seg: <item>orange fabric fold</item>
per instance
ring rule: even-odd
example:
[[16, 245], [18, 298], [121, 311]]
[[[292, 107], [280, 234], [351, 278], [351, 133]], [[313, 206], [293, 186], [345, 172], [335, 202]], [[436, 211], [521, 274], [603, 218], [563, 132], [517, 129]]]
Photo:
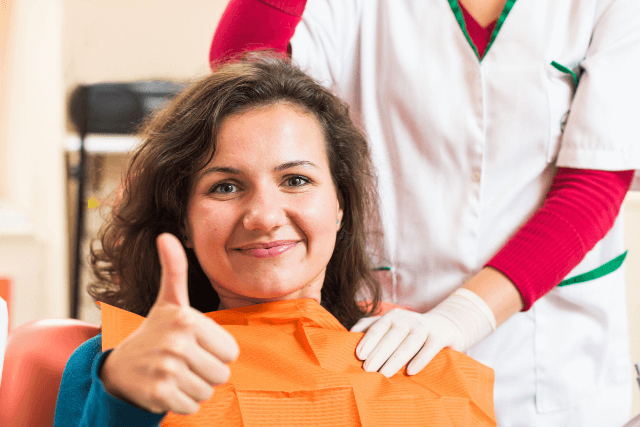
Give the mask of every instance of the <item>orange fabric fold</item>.
[[[493, 403], [493, 370], [461, 353], [448, 349], [442, 350], [422, 372], [410, 377], [402, 371], [388, 379], [381, 374], [365, 372], [355, 354], [355, 348], [363, 334], [349, 332], [328, 312], [311, 298], [267, 303], [205, 314], [228, 330], [238, 342], [241, 356], [230, 365], [231, 377], [228, 383], [217, 387], [211, 399], [201, 403], [198, 413], [187, 416], [170, 413], [163, 419], [162, 426], [180, 427], [214, 425], [260, 427], [279, 426], [313, 427], [326, 426], [450, 426], [463, 427], [496, 425]], [[143, 323], [144, 317], [101, 303], [102, 317], [102, 351], [116, 346]]]

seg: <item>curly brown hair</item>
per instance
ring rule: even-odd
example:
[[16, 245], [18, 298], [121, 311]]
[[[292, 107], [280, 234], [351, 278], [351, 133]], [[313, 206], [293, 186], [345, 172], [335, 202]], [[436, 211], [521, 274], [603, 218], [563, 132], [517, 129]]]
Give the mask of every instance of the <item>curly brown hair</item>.
[[[321, 304], [348, 329], [361, 318], [376, 312], [380, 298], [380, 286], [372, 273], [369, 249], [379, 246], [371, 242], [380, 235], [371, 226], [378, 224], [375, 183], [366, 139], [350, 119], [347, 105], [291, 63], [272, 54], [263, 52], [250, 54], [237, 61], [219, 65], [213, 73], [195, 82], [140, 129], [141, 143], [131, 154], [121, 189], [120, 200], [111, 204], [111, 208], [99, 233], [100, 248], [91, 247], [90, 263], [97, 282], [89, 285], [88, 292], [95, 299], [144, 316], [148, 314], [158, 295], [161, 270], [156, 247], [156, 237], [165, 231], [183, 237], [188, 201], [195, 175], [213, 158], [216, 147], [216, 135], [224, 118], [254, 108], [284, 102], [300, 107], [309, 112], [318, 120], [324, 134], [331, 175], [336, 188], [344, 198], [344, 218], [338, 232], [334, 251], [327, 267], [321, 295]], [[185, 247], [189, 265], [188, 284], [191, 306], [203, 312], [215, 311], [220, 300], [198, 262], [193, 250]], [[365, 307], [356, 300], [364, 293], [372, 303]]]

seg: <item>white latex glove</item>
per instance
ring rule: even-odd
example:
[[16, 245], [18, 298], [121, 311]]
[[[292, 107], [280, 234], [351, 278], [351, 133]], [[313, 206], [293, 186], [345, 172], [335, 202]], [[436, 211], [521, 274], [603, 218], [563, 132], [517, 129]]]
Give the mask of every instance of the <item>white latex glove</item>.
[[359, 359], [364, 361], [363, 368], [369, 372], [378, 371], [387, 377], [391, 377], [410, 361], [407, 370], [407, 375], [413, 375], [421, 371], [444, 346], [463, 352], [495, 330], [496, 326], [495, 316], [488, 305], [475, 293], [467, 289], [460, 288], [442, 302], [427, 313], [419, 313], [401, 309], [394, 309], [383, 315], [361, 319], [350, 331], [355, 332], [367, 332], [356, 347], [356, 354]]

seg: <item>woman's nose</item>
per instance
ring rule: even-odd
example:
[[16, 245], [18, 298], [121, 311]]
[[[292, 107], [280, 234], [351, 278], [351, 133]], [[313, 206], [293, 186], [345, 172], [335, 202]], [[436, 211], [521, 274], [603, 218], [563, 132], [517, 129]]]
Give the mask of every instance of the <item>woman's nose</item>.
[[275, 228], [285, 225], [287, 218], [285, 211], [285, 207], [281, 195], [278, 191], [257, 190], [250, 196], [243, 219], [243, 225], [248, 230], [253, 230], [270, 231]]

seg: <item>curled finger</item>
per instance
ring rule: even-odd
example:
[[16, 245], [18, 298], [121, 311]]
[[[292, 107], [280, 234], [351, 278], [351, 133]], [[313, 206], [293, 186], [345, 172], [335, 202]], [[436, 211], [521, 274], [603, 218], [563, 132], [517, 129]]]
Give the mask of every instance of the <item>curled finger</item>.
[[359, 343], [356, 348], [356, 356], [361, 360], [367, 359], [373, 349], [377, 346], [380, 341], [392, 326], [391, 320], [383, 316], [371, 325]]
[[368, 372], [374, 372], [379, 370], [387, 361], [398, 348], [411, 331], [408, 325], [397, 325], [388, 330], [387, 332], [373, 350], [364, 363], [363, 368]]
[[204, 381], [211, 386], [215, 386], [223, 384], [228, 381], [231, 372], [229, 367], [215, 356], [201, 347], [195, 342], [193, 346], [190, 350], [186, 360], [189, 369], [192, 372]]
[[211, 319], [206, 316], [201, 314], [197, 321], [198, 326], [196, 336], [198, 344], [206, 351], [213, 355], [224, 363], [230, 363], [237, 359], [239, 352], [239, 348], [235, 339], [228, 331]]
[[414, 356], [419, 352], [424, 345], [427, 339], [428, 333], [426, 330], [418, 329], [414, 329], [404, 340], [382, 367], [379, 372], [389, 378], [394, 375], [405, 365], [411, 361]]
[[161, 413], [171, 411], [180, 414], [187, 415], [195, 413], [199, 410], [199, 404], [177, 387], [176, 383], [172, 381], [167, 381], [158, 384], [149, 396], [151, 402], [148, 410], [153, 413]]
[[435, 338], [429, 337], [422, 348], [409, 364], [407, 367], [407, 375], [414, 375], [418, 373], [427, 366], [430, 361], [439, 353], [439, 351], [446, 347], [445, 341]]
[[350, 330], [350, 332], [357, 332], [362, 333], [367, 331], [371, 325], [375, 323], [381, 316], [372, 316], [370, 317], [366, 317], [359, 320]]
[[182, 374], [177, 379], [179, 389], [191, 399], [197, 403], [207, 400], [214, 394], [214, 387], [209, 384], [209, 383], [193, 372], [190, 369], [186, 368]]

